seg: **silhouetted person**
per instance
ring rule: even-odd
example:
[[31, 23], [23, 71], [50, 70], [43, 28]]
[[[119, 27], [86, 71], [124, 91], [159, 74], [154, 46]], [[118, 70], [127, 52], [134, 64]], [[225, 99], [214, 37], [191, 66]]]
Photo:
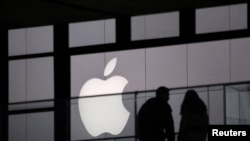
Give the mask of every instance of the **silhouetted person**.
[[149, 99], [141, 108], [138, 114], [138, 138], [142, 141], [165, 141], [166, 137], [169, 141], [173, 141], [175, 140], [174, 129], [174, 125], [172, 115], [172, 111], [170, 105], [168, 104], [169, 96], [169, 89], [165, 87], [159, 87], [156, 92], [156, 97], [154, 98]]
[[206, 141], [207, 130], [208, 124], [208, 117], [206, 105], [204, 103], [199, 97], [196, 91], [192, 90], [188, 90], [184, 98], [181, 108], [181, 113], [180, 113], [182, 117], [181, 120], [179, 132], [178, 141]]

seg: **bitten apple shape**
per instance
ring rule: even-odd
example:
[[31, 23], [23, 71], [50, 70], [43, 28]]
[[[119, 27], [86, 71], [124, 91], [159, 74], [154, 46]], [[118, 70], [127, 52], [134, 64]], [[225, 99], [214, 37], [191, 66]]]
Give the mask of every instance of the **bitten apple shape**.
[[[120, 134], [124, 128], [128, 120], [130, 114], [124, 106], [123, 103], [121, 94], [128, 82], [128, 80], [121, 76], [113, 76], [108, 79], [104, 80], [97, 78], [92, 78], [85, 82], [80, 91], [79, 97], [83, 97], [78, 100], [78, 103], [80, 114], [81, 119], [89, 134], [94, 137], [98, 136], [104, 133], [109, 133], [115, 135]], [[105, 67], [104, 76], [108, 76], [113, 71], [115, 67], [117, 62], [117, 58], [112, 58], [109, 62]], [[107, 95], [109, 94], [116, 94], [114, 95]]]

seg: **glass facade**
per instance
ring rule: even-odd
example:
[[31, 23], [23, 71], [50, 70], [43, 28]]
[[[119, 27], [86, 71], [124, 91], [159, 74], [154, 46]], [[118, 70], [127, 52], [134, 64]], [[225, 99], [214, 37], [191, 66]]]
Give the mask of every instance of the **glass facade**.
[[[172, 110], [176, 139], [180, 130], [181, 114], [181, 108], [186, 92], [191, 89], [195, 90], [200, 98], [205, 104], [210, 125], [250, 125], [250, 114], [249, 110], [250, 104], [250, 59], [249, 55], [250, 47], [250, 41], [249, 34], [244, 33], [248, 30], [248, 7], [247, 3], [240, 4], [194, 9], [191, 14], [195, 17], [192, 22], [195, 26], [192, 36], [186, 33], [184, 22], [187, 18], [182, 10], [170, 12], [146, 15], [132, 16], [127, 22], [131, 24], [130, 31], [122, 31], [131, 34], [130, 40], [124, 43], [119, 40], [123, 37], [118, 29], [123, 26], [118, 19], [106, 19], [94, 21], [81, 22], [37, 27], [14, 29], [9, 30], [7, 34], [8, 49], [5, 62], [7, 71], [6, 80], [8, 87], [5, 101], [6, 105], [1, 103], [0, 120], [1, 130], [0, 136], [2, 140], [3, 133], [7, 133], [7, 141], [55, 141], [59, 140], [82, 141], [139, 141], [138, 137], [137, 126], [138, 121], [137, 116], [143, 104], [150, 99], [156, 96], [156, 89], [161, 86], [167, 86], [170, 90], [169, 104]], [[112, 59], [116, 59], [115, 63], [110, 63]], [[110, 71], [106, 71], [109, 66]], [[9, 129], [3, 132], [5, 128]]]
[[[206, 86], [183, 88], [174, 88], [170, 90], [170, 98], [169, 103], [172, 109], [172, 113], [174, 121], [174, 125], [176, 136], [177, 137], [179, 130], [181, 118], [180, 111], [183, 100], [187, 91], [191, 89], [195, 90], [199, 96], [205, 104], [207, 108], [207, 112], [209, 116], [209, 125], [248, 125], [249, 123], [249, 104], [249, 84], [238, 84], [236, 85], [222, 85]], [[138, 112], [144, 103], [151, 98], [155, 97], [155, 90], [150, 90], [148, 91], [139, 91], [135, 93], [126, 93], [122, 94], [123, 104], [125, 108], [129, 111], [130, 115], [129, 119], [126, 124], [123, 130], [119, 135], [115, 136], [108, 133], [101, 134], [100, 136], [94, 137], [90, 135], [82, 121], [79, 114], [78, 99], [74, 97], [71, 101], [71, 141], [84, 140], [97, 140], [101, 139], [112, 140], [120, 140], [119, 138], [130, 140], [135, 140], [136, 136], [136, 120]], [[108, 98], [113, 96], [108, 95], [100, 97], [106, 97]], [[83, 97], [79, 99], [89, 99], [89, 97]], [[100, 98], [98, 95], [93, 98]], [[99, 119], [103, 118], [102, 115]], [[113, 94], [115, 95], [119, 95], [121, 94]]]
[[[121, 140], [132, 141], [136, 140], [136, 129], [137, 115], [142, 105], [151, 98], [155, 97], [155, 90], [149, 90], [147, 91], [129, 92], [121, 94], [113, 94], [90, 96], [92, 97], [85, 96], [77, 98], [78, 97], [71, 98], [70, 106], [71, 112], [70, 111], [71, 137], [71, 141], [88, 140]], [[176, 137], [179, 131], [181, 117], [180, 112], [181, 106], [186, 92], [191, 89], [195, 90], [206, 106], [209, 117], [209, 125], [250, 125], [249, 100], [250, 102], [249, 95], [249, 83], [242, 84], [226, 85], [205, 86], [182, 88], [172, 88], [170, 91], [170, 98], [169, 103], [172, 109], [172, 113], [174, 122]], [[17, 113], [21, 110], [27, 110], [43, 108], [53, 108], [53, 101], [47, 100], [49, 101], [43, 101], [19, 103], [9, 105], [9, 110], [11, 114], [9, 116], [9, 141], [15, 141], [21, 139], [31, 141], [40, 136], [39, 139], [53, 141], [54, 139], [54, 112], [49, 110], [49, 111], [30, 113]], [[90, 133], [86, 126], [82, 121], [86, 119], [81, 119], [80, 112], [79, 99], [86, 99], [86, 101], [97, 98], [102, 100], [92, 106], [105, 105], [105, 99], [111, 99], [115, 96], [119, 96], [122, 100], [122, 106], [130, 113], [129, 117], [120, 133], [117, 136], [107, 132], [103, 127], [103, 131], [99, 131], [100, 135], [93, 137]], [[116, 117], [115, 111], [113, 115], [107, 117], [113, 118], [111, 124], [106, 124], [109, 128], [115, 125]], [[101, 120], [107, 114], [103, 111], [103, 115], [99, 115], [95, 120]], [[112, 106], [117, 106], [115, 102], [110, 105]], [[103, 124], [97, 121], [92, 122], [97, 122], [101, 125]], [[101, 101], [104, 101], [104, 105], [102, 105]], [[93, 110], [93, 107], [88, 107], [92, 110]], [[99, 107], [102, 112], [103, 108]], [[103, 122], [103, 123], [107, 123], [108, 120]]]
[[239, 85], [230, 85], [226, 87], [226, 122], [227, 124], [238, 125], [249, 125], [250, 123], [250, 115], [249, 111], [250, 97], [250, 93], [249, 84], [241, 84]]

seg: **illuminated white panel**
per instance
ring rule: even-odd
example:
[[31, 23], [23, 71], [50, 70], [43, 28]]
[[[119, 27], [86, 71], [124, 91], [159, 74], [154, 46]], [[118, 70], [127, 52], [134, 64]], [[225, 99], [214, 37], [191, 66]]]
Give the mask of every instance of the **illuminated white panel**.
[[223, 83], [230, 82], [230, 75], [229, 54], [229, 41], [227, 40], [222, 41], [207, 42], [203, 43], [188, 44], [188, 86], [192, 86], [210, 84]]
[[131, 38], [132, 42], [134, 40], [140, 40], [145, 39], [145, 16], [135, 16], [131, 18]]
[[18, 60], [16, 61], [9, 61], [9, 101], [10, 103], [15, 102], [21, 102], [26, 101], [26, 69], [25, 60]]
[[116, 23], [115, 19], [108, 19], [110, 20], [105, 20], [105, 43], [115, 43], [116, 41]]
[[163, 13], [159, 14], [147, 15], [145, 20], [146, 24], [145, 23], [146, 28], [145, 35], [146, 35], [146, 39], [150, 39], [168, 37], [172, 37], [179, 36], [179, 12], [172, 12], [168, 13]]
[[115, 19], [110, 19], [106, 20], [90, 21], [86, 22], [74, 23], [69, 24], [69, 47], [75, 47], [84, 46], [101, 44], [110, 43], [114, 43], [116, 40], [116, 26]]
[[167, 46], [154, 48], [146, 49], [146, 78], [147, 76], [146, 86], [148, 90], [156, 89], [160, 86], [175, 87], [180, 87], [187, 86], [187, 60], [186, 45], [176, 45], [174, 46]]
[[98, 54], [80, 55], [72, 56], [71, 59], [71, 96], [74, 97], [78, 97], [80, 93], [80, 91], [85, 82], [89, 80], [89, 79], [96, 78], [104, 79], [104, 66], [105, 68], [104, 59], [104, 54], [102, 53]]
[[113, 72], [106, 78], [109, 78], [115, 75], [121, 76], [127, 79], [128, 81], [128, 83], [124, 90], [124, 92], [131, 92], [139, 90], [145, 90], [145, 49], [138, 49], [140, 50], [121, 51], [107, 53], [105, 54], [106, 58], [106, 63], [112, 59], [112, 58], [117, 57], [117, 64]]
[[[102, 96], [87, 98], [82, 98], [78, 100], [79, 111], [81, 116], [82, 122], [85, 126], [89, 134], [94, 137], [97, 137], [104, 133], [109, 133], [113, 135], [120, 135], [127, 123], [130, 113], [124, 106], [122, 99], [122, 95], [115, 95], [113, 96]], [[81, 96], [95, 96], [95, 94], [101, 94], [103, 95], [113, 93], [121, 93], [126, 84], [123, 83], [121, 77], [112, 77], [105, 81], [98, 79], [91, 79], [91, 83], [89, 80], [81, 90]]]
[[136, 100], [137, 104], [137, 113], [138, 113], [142, 106], [145, 102], [146, 101], [145, 98], [146, 100], [145, 93], [139, 93], [137, 96], [137, 102]]
[[239, 118], [240, 120], [240, 113], [239, 108], [240, 110], [240, 103], [239, 105], [240, 99], [240, 93], [234, 89], [232, 88], [227, 87], [226, 92], [226, 115], [227, 119], [226, 123], [229, 124], [234, 124], [239, 125], [240, 123]]
[[147, 15], [139, 16], [135, 16], [131, 18], [131, 39], [132, 41], [137, 40], [154, 39], [159, 38], [174, 37], [179, 36], [179, 12], [171, 12], [167, 13], [164, 13]]
[[[134, 125], [134, 120], [131, 116], [133, 108], [132, 104], [134, 103], [132, 100], [126, 99], [122, 101], [123, 95], [116, 95], [114, 96], [103, 96], [87, 98], [83, 98], [78, 100], [78, 106], [82, 123], [85, 127], [88, 133], [93, 137], [98, 137], [104, 133], [108, 133], [112, 136], [134, 135]], [[141, 62], [137, 62], [141, 60], [145, 61], [145, 50], [138, 50], [136, 51], [114, 52], [105, 54], [105, 59], [108, 61], [105, 63], [105, 67], [102, 68], [103, 72], [101, 73], [104, 78], [94, 78], [88, 79], [81, 88], [80, 96], [84, 96], [103, 95], [113, 93], [122, 93], [124, 88], [126, 89], [130, 82], [132, 77], [131, 74], [134, 72], [136, 73], [133, 77], [136, 77], [140, 68], [143, 63]], [[139, 66], [138, 68], [131, 69], [130, 73], [126, 70], [135, 66]], [[132, 80], [131, 84], [130, 84], [132, 88], [137, 86]], [[134, 61], [131, 65], [131, 60], [134, 60]], [[138, 61], [135, 61], [135, 57], [138, 60]], [[144, 65], [143, 69], [146, 67]], [[109, 136], [108, 134], [105, 136]], [[135, 78], [132, 79], [135, 80]]]
[[9, 127], [8, 131], [9, 131], [8, 135], [9, 141], [26, 141], [26, 133], [27, 135], [26, 128], [26, 115], [24, 114], [20, 114], [18, 115], [10, 115], [9, 118], [8, 129]]
[[[124, 51], [112, 52], [104, 54], [96, 54], [72, 56], [71, 59], [71, 82], [78, 85], [72, 85], [71, 96], [83, 96], [99, 94], [103, 95], [111, 93], [122, 93], [124, 87], [126, 91], [145, 90], [145, 67], [145, 50]], [[74, 131], [79, 129], [81, 132], [72, 133], [72, 139], [88, 139], [92, 137], [100, 137], [104, 135], [101, 133], [111, 133], [104, 136], [114, 136], [134, 135], [134, 112], [133, 99], [128, 99], [121, 95], [116, 96], [89, 98], [85, 98], [77, 100], [78, 104], [77, 103], [78, 108], [73, 106], [72, 107], [75, 112], [71, 115], [74, 120], [78, 120], [76, 116], [79, 116], [78, 122], [74, 122], [71, 127]], [[122, 82], [126, 79], [126, 83]]]
[[104, 20], [100, 20], [98, 21], [94, 21], [75, 23], [69, 24], [69, 47], [85, 46], [89, 45], [104, 44], [104, 35], [105, 37], [104, 30]]
[[[122, 95], [114, 95], [116, 96], [111, 96], [105, 97], [107, 96], [99, 97], [83, 98], [78, 100], [78, 106], [82, 123], [85, 127], [88, 133], [93, 137], [97, 137], [105, 133], [109, 133], [113, 135], [119, 135], [123, 130], [127, 123], [130, 113], [124, 106], [122, 99]], [[105, 79], [99, 78], [94, 77], [85, 81], [81, 88], [79, 96], [86, 96], [103, 95], [113, 93], [122, 93], [124, 88], [125, 88], [128, 81], [125, 77], [116, 75], [117, 76], [109, 76], [113, 71], [116, 67], [117, 62], [117, 58], [115, 57], [108, 62], [103, 69], [102, 77], [106, 77]], [[104, 62], [104, 57], [103, 60]]]
[[209, 91], [209, 109], [208, 107], [209, 111], [209, 123], [212, 124], [224, 124], [224, 101], [223, 92], [222, 90], [220, 91]]
[[169, 103], [172, 109], [172, 114], [174, 121], [175, 132], [179, 132], [179, 129], [181, 118], [180, 112], [182, 103], [185, 95], [184, 93], [182, 94], [178, 94], [170, 95]]
[[37, 27], [29, 28], [26, 29], [27, 35], [27, 54], [40, 53], [49, 52], [53, 52], [53, 26], [45, 26], [41, 27]]
[[9, 56], [20, 55], [24, 55], [26, 52], [26, 30], [24, 29], [16, 29], [12, 30], [9, 30], [8, 33], [8, 54]]
[[250, 113], [249, 109], [250, 103], [250, 92], [248, 91], [243, 91], [245, 92], [241, 92], [240, 95], [240, 104], [239, 102], [240, 106], [240, 124], [245, 125], [243, 124], [248, 124], [249, 126], [250, 122]]
[[33, 140], [40, 141], [54, 141], [54, 113], [52, 112], [41, 112], [43, 113], [39, 113], [27, 114], [27, 141], [35, 141]]
[[248, 21], [247, 23], [248, 19], [247, 14], [248, 9], [247, 8], [247, 4], [239, 4], [235, 5], [231, 5], [230, 8], [230, 30], [247, 29], [248, 27], [247, 28]]
[[9, 47], [9, 56], [19, 55], [32, 54], [36, 53], [53, 52], [53, 26], [45, 26], [41, 27], [36, 27], [19, 29], [9, 30], [8, 41]]
[[50, 99], [54, 98], [54, 79], [53, 58], [51, 57], [42, 57], [44, 58], [27, 59], [27, 101], [37, 100]]
[[[125, 107], [129, 112], [130, 113], [129, 118], [124, 128], [120, 134], [113, 136], [115, 135], [107, 134], [107, 137], [119, 137], [130, 136], [134, 136], [135, 134], [135, 116], [134, 112], [135, 114], [134, 109], [135, 107], [134, 102], [135, 104], [134, 99], [127, 99], [123, 98], [123, 103]], [[125, 97], [127, 96], [122, 96]], [[113, 124], [115, 121], [114, 119], [114, 121]], [[132, 96], [131, 94], [130, 96]]]
[[[205, 91], [201, 91], [200, 92], [198, 91], [198, 95], [202, 101], [202, 100], [207, 108], [207, 110], [209, 110], [209, 107], [208, 107], [208, 92], [207, 91], [206, 92]], [[208, 111], [207, 112], [208, 112]]]
[[248, 81], [250, 80], [250, 74], [249, 76], [250, 68], [250, 58], [249, 54], [250, 50], [250, 38], [243, 38], [241, 39], [235, 39], [231, 40], [230, 44], [231, 46], [231, 82]]
[[[87, 131], [81, 120], [79, 112], [78, 104], [77, 103], [75, 104], [71, 104], [71, 119], [70, 117], [71, 121], [71, 140], [79, 140], [94, 139], [94, 137], [91, 136]], [[95, 139], [100, 138], [105, 138], [105, 134], [104, 134], [102, 135], [101, 135], [97, 137], [96, 136]]]
[[229, 6], [222, 6], [220, 7], [204, 8], [196, 10], [196, 32], [197, 34], [206, 33], [216, 32], [225, 31], [229, 31]]

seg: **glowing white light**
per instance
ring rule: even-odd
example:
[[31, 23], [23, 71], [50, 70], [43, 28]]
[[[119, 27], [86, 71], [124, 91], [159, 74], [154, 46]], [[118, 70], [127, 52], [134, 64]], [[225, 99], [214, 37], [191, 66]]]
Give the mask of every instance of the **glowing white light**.
[[110, 60], [106, 66], [104, 72], [104, 76], [109, 76], [107, 75], [111, 74], [115, 67], [117, 62], [117, 58], [114, 58]]
[[[84, 96], [88, 96], [103, 95], [103, 96], [94, 97], [80, 98], [78, 101], [79, 110], [81, 119], [86, 128], [90, 135], [94, 136], [94, 137], [98, 136], [103, 133], [109, 133], [115, 135], [120, 134], [124, 128], [128, 120], [130, 113], [126, 109], [123, 104], [122, 99], [122, 95], [120, 94], [119, 95], [105, 96], [107, 94], [117, 93], [122, 93], [124, 89], [128, 82], [127, 79], [121, 76], [113, 76], [106, 80], [102, 80], [98, 78], [93, 78], [87, 81], [82, 87], [80, 93], [80, 97]], [[105, 76], [109, 75], [114, 69], [116, 65], [117, 59], [118, 58], [114, 58], [106, 65], [104, 75]]]

